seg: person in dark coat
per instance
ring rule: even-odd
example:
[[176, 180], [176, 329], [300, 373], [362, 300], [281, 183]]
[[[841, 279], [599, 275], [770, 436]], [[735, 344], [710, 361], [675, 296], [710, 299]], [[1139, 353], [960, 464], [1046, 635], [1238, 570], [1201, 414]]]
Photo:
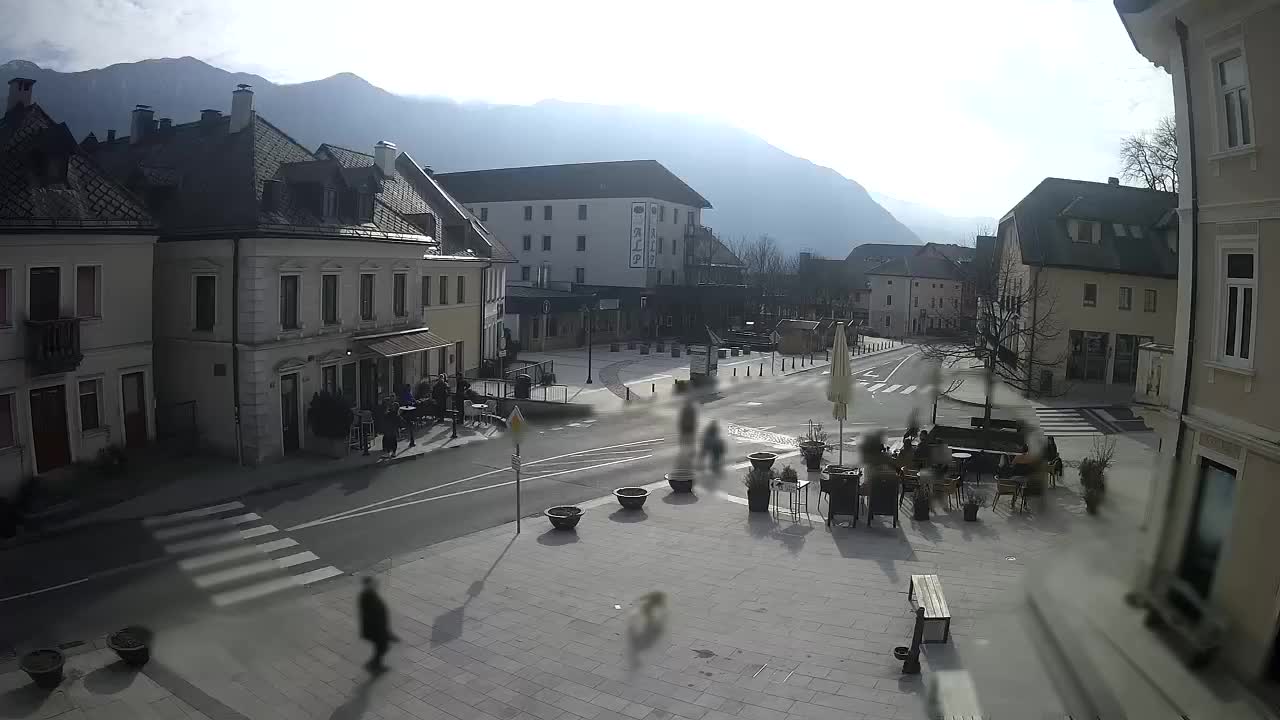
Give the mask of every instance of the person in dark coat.
[[371, 642], [375, 653], [366, 664], [366, 668], [372, 672], [380, 672], [384, 670], [383, 658], [387, 651], [390, 643], [395, 639], [390, 631], [388, 612], [385, 604], [376, 591], [373, 578], [366, 576], [363, 580], [363, 588], [358, 597], [361, 637]]
[[431, 395], [436, 408], [437, 417], [437, 421], [443, 421], [445, 414], [446, 403], [449, 392], [445, 377], [442, 372], [438, 377], [432, 388]]
[[393, 457], [397, 454], [398, 436], [400, 425], [399, 407], [393, 398], [389, 398], [384, 404], [382, 432], [382, 450], [384, 454]]

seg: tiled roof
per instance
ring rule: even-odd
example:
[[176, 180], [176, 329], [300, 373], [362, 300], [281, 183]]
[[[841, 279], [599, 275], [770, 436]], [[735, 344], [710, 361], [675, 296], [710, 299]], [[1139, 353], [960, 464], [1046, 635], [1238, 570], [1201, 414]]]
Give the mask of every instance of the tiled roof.
[[972, 261], [975, 257], [976, 250], [972, 247], [968, 247], [954, 244], [934, 243], [928, 243], [919, 251], [923, 253], [932, 251], [940, 254], [957, 263], [963, 263]]
[[850, 276], [849, 282], [851, 287], [860, 289], [867, 287], [866, 273], [873, 268], [889, 260], [912, 255], [918, 253], [924, 246], [881, 243], [868, 243], [855, 247], [845, 259], [849, 266]]
[[[15, 228], [57, 227], [71, 229], [105, 229], [123, 231], [153, 228], [152, 219], [138, 199], [106, 175], [75, 142], [65, 124], [55, 122], [37, 105], [17, 107], [0, 119], [0, 227]], [[45, 182], [39, 179], [46, 170], [46, 162], [66, 157], [65, 183], [60, 177]]]
[[[1167, 245], [1162, 232], [1156, 231], [1177, 203], [1177, 194], [1141, 188], [1047, 177], [1013, 209], [1012, 214], [1017, 231], [1023, 262], [1032, 265], [1065, 267], [1157, 277], [1177, 277], [1177, 256]], [[1068, 220], [1072, 219], [1098, 221], [1103, 229], [1100, 244], [1072, 242], [1068, 234]], [[1116, 235], [1113, 224], [1127, 225], [1124, 237]], [[1135, 238], [1128, 226], [1142, 228], [1142, 238]]]
[[955, 280], [962, 279], [963, 274], [958, 266], [947, 258], [929, 254], [919, 254], [890, 260], [866, 272], [867, 275], [880, 275], [914, 277]]
[[652, 198], [702, 208], [711, 208], [709, 202], [661, 164], [653, 159], [508, 168], [438, 174], [434, 176], [451, 193], [465, 203], [557, 200], [603, 198]]

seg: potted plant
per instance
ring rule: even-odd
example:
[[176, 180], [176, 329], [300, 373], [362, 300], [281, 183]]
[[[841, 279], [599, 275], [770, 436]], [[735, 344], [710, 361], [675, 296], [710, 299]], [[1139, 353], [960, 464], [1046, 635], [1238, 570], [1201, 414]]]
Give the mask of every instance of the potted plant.
[[616, 489], [613, 493], [623, 509], [634, 510], [641, 509], [649, 495], [649, 490], [639, 487], [625, 487]]
[[779, 475], [779, 481], [784, 482], [798, 484], [799, 480], [798, 474], [794, 468], [790, 465], [785, 465]]
[[827, 434], [821, 423], [814, 423], [811, 419], [808, 424], [808, 429], [805, 434], [797, 437], [797, 443], [808, 470], [816, 471], [821, 469], [822, 457], [826, 447]]
[[348, 401], [339, 396], [325, 390], [314, 394], [308, 409], [308, 422], [312, 434], [318, 442], [320, 451], [331, 457], [343, 457], [348, 447], [348, 440], [353, 418], [353, 412]]
[[63, 679], [63, 671], [65, 660], [64, 654], [60, 650], [53, 648], [42, 648], [30, 651], [23, 655], [19, 664], [22, 670], [27, 673], [36, 686], [43, 689], [52, 689], [57, 687]]
[[913, 492], [913, 519], [919, 521], [928, 521], [930, 518], [931, 504], [931, 490], [928, 484], [922, 480]]
[[665, 478], [668, 482], [673, 492], [678, 493], [691, 493], [695, 475], [693, 470], [687, 469], [676, 469], [666, 474]]
[[1096, 514], [1105, 494], [1105, 473], [1113, 461], [1115, 451], [1116, 441], [1112, 438], [1104, 436], [1099, 436], [1094, 439], [1093, 448], [1089, 456], [1080, 461], [1079, 472], [1086, 509], [1089, 514]]
[[754, 469], [770, 470], [777, 458], [777, 454], [773, 452], [763, 451], [748, 454], [748, 459]]
[[745, 475], [743, 481], [747, 491], [748, 506], [750, 512], [768, 512], [773, 474], [769, 468], [751, 468]]
[[544, 513], [548, 518], [555, 529], [562, 530], [573, 530], [579, 522], [583, 514], [583, 510], [577, 506], [556, 506], [546, 509]]
[[135, 626], [131, 626], [116, 631], [107, 636], [107, 646], [115, 651], [122, 661], [133, 667], [141, 667], [149, 661], [150, 655], [149, 643], [151, 634], [147, 629]]
[[986, 503], [985, 497], [973, 491], [966, 491], [963, 497], [962, 503], [963, 511], [963, 520], [971, 522], [977, 521], [978, 512], [980, 508], [984, 507]]

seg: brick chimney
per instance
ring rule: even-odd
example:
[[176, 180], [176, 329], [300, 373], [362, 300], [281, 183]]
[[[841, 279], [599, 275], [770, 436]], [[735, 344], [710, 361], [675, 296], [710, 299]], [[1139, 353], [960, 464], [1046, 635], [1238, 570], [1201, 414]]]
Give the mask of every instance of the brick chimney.
[[381, 170], [383, 174], [389, 177], [394, 175], [394, 163], [398, 153], [398, 148], [392, 143], [384, 140], [378, 142], [375, 146], [374, 151], [375, 165]]
[[113, 142], [116, 138], [116, 131], [113, 127], [107, 130], [106, 139], [107, 142]]
[[234, 133], [244, 129], [251, 124], [254, 112], [253, 107], [253, 93], [249, 84], [239, 84], [233, 94], [230, 126], [229, 131]]
[[154, 112], [149, 105], [138, 104], [132, 112], [131, 118], [130, 137], [130, 144], [137, 144], [143, 141], [150, 133], [154, 126]]
[[214, 109], [203, 109], [200, 113], [200, 120], [201, 124], [208, 124], [216, 121], [221, 118], [221, 111]]
[[1119, 179], [1116, 177], [1108, 177], [1107, 181], [1109, 185], [1115, 186], [1119, 186]]
[[7, 112], [17, 106], [28, 106], [32, 104], [32, 87], [36, 81], [32, 79], [17, 77], [8, 80], [8, 93], [5, 111]]

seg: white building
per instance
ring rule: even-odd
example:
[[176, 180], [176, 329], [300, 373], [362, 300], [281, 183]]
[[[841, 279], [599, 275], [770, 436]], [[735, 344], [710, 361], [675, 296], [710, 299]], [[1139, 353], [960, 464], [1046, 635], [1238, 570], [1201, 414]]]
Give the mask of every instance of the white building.
[[32, 101], [32, 80], [11, 79], [5, 115], [0, 120], [0, 498], [11, 494], [24, 477], [50, 475], [78, 461], [91, 461], [107, 445], [135, 448], [147, 445], [155, 436], [152, 388], [151, 264], [156, 234], [150, 215], [129, 193], [106, 177], [77, 145], [65, 125], [57, 123]]
[[325, 144], [311, 153], [254, 112], [252, 91], [244, 85], [233, 94], [231, 116], [207, 109], [198, 121], [176, 126], [143, 105], [133, 112], [131, 136], [96, 145], [95, 160], [146, 199], [160, 227], [155, 273], [157, 395], [162, 405], [193, 405], [202, 446], [257, 462], [288, 455], [304, 445], [306, 405], [319, 389], [345, 394], [353, 404], [367, 408], [388, 392], [434, 373], [474, 373], [483, 359], [495, 356], [504, 294], [502, 246], [413, 160], [389, 143], [379, 143], [370, 155]]

